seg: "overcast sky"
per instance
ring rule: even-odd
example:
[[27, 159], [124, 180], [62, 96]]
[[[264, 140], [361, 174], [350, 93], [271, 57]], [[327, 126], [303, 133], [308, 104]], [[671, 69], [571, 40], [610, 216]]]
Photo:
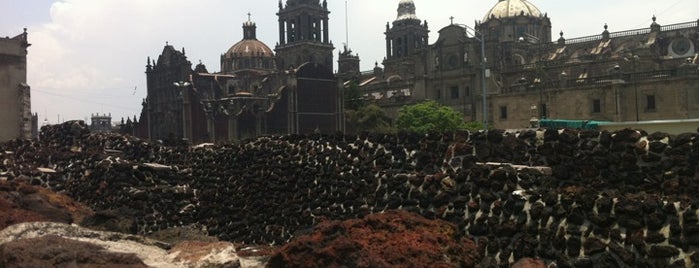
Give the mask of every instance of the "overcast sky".
[[[147, 57], [157, 58], [166, 42], [180, 49], [184, 47], [189, 60], [195, 65], [201, 60], [212, 73], [220, 70], [220, 55], [242, 38], [242, 25], [249, 11], [258, 27], [258, 38], [273, 49], [278, 40], [277, 18], [278, 0], [242, 1], [238, 0], [0, 0], [0, 36], [15, 36], [21, 33], [23, 28], [28, 28], [30, 46], [28, 58], [28, 83], [32, 89], [32, 110], [39, 113], [40, 121], [47, 119], [52, 123], [73, 119], [88, 119], [92, 113], [111, 113], [115, 121], [140, 114], [142, 99], [146, 97], [146, 77], [144, 73]], [[586, 0], [530, 0], [551, 18], [554, 39], [558, 38], [558, 32], [562, 30], [567, 38], [599, 34], [607, 22], [610, 32], [649, 27], [652, 15], [656, 14], [661, 25], [699, 20], [699, 0]], [[385, 54], [384, 32], [386, 23], [395, 20], [399, 0], [329, 0], [331, 40], [339, 50], [346, 41], [345, 3], [349, 20], [349, 47], [360, 56], [362, 70], [372, 69], [375, 61], [381, 62]], [[428, 21], [430, 29], [430, 42], [435, 42], [439, 29], [449, 24], [449, 17], [454, 16], [455, 22], [473, 26], [475, 20], [480, 20], [496, 4], [498, 0], [415, 0], [418, 18]]]

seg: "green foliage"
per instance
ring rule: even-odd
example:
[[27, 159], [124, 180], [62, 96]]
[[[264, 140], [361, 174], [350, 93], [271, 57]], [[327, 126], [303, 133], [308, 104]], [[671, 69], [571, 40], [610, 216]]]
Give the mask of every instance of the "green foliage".
[[468, 124], [464, 123], [462, 114], [450, 107], [441, 105], [434, 101], [428, 101], [422, 103], [406, 106], [402, 108], [396, 121], [396, 127], [400, 129], [420, 133], [425, 133], [435, 131], [442, 132], [446, 132], [464, 129], [478, 129], [478, 123], [472, 122]]
[[352, 81], [344, 91], [344, 96], [345, 108], [351, 110], [355, 111], [364, 106], [364, 99], [362, 95], [356, 82]]
[[348, 125], [357, 132], [365, 131], [382, 133], [393, 132], [390, 118], [385, 113], [383, 109], [375, 104], [371, 104], [360, 107], [356, 110], [347, 110], [346, 113]]
[[482, 122], [474, 121], [464, 122], [464, 129], [472, 131], [483, 130], [484, 128], [484, 126]]

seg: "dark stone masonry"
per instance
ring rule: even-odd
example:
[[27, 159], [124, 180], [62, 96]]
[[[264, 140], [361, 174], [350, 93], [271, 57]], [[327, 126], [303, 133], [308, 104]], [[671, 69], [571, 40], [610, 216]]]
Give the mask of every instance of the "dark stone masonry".
[[173, 227], [195, 224], [223, 240], [256, 244], [285, 244], [293, 238], [310, 233], [314, 225], [330, 220], [348, 220], [386, 211], [401, 210], [452, 223], [461, 235], [474, 241], [480, 257], [479, 267], [504, 267], [526, 257], [538, 258], [561, 267], [695, 267], [699, 254], [699, 174], [697, 170], [699, 155], [698, 132], [675, 135], [624, 130], [611, 133], [587, 130], [526, 130], [514, 134], [501, 131], [418, 134], [306, 135], [264, 137], [235, 144], [204, 146], [165, 146], [126, 136], [90, 133], [82, 122], [71, 122], [42, 128], [40, 141], [15, 140], [1, 145], [0, 177], [6, 180], [25, 180], [67, 194], [97, 211], [83, 225], [141, 234], [145, 234]]

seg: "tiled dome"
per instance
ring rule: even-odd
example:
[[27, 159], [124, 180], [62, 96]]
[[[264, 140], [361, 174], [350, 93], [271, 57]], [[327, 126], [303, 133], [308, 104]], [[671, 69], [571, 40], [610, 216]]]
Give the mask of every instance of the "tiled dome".
[[247, 39], [239, 42], [234, 45], [230, 48], [226, 54], [227, 55], [238, 57], [273, 57], [274, 55], [271, 49], [265, 44], [258, 40], [253, 40]]
[[256, 39], [256, 24], [249, 20], [243, 24], [244, 34], [244, 39], [231, 47], [226, 54], [229, 57], [274, 57], [273, 51], [264, 43]]
[[538, 17], [543, 16], [541, 12], [537, 7], [525, 0], [500, 0], [484, 17], [483, 21], [487, 21], [489, 19], [493, 17], [498, 18], [513, 17], [522, 15], [525, 16]]

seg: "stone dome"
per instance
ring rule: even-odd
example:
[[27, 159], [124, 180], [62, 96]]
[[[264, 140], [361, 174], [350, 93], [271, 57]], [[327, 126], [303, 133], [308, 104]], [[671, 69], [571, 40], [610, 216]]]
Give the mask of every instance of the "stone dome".
[[221, 69], [223, 73], [234, 73], [238, 71], [254, 69], [259, 70], [267, 70], [274, 69], [274, 60], [275, 56], [271, 48], [256, 38], [256, 24], [249, 20], [243, 24], [243, 29], [244, 35], [243, 39], [232, 46], [221, 58]]
[[416, 15], [416, 8], [414, 3], [413, 0], [401, 0], [399, 3], [397, 21], [406, 20], [418, 20], [419, 22], [419, 18]]
[[243, 28], [244, 36], [243, 40], [235, 44], [230, 48], [226, 54], [226, 56], [235, 58], [244, 57], [275, 57], [272, 51], [266, 44], [256, 39], [256, 24], [249, 19], [247, 22], [243, 23]]
[[486, 14], [483, 20], [484, 22], [493, 17], [498, 18], [512, 17], [519, 16], [541, 17], [542, 15], [541, 11], [537, 7], [525, 0], [499, 0], [497, 4]]
[[274, 57], [273, 51], [265, 44], [259, 40], [253, 39], [245, 39], [235, 44], [227, 51], [226, 55], [232, 57]]

